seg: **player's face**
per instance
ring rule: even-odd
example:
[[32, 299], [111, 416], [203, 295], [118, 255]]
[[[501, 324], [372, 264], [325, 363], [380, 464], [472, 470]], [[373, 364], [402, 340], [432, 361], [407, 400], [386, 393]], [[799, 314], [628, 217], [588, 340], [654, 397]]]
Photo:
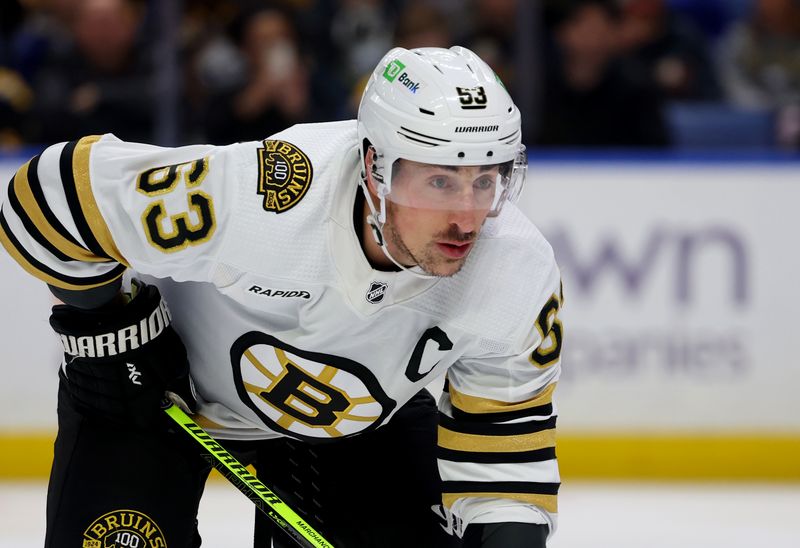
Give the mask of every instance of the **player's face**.
[[457, 167], [426, 164], [401, 159], [392, 174], [392, 190], [387, 199], [387, 219], [383, 231], [389, 251], [401, 264], [417, 265], [430, 274], [438, 276], [452, 276], [461, 269], [474, 245], [480, 230], [492, 206], [499, 168], [495, 166], [471, 166]]

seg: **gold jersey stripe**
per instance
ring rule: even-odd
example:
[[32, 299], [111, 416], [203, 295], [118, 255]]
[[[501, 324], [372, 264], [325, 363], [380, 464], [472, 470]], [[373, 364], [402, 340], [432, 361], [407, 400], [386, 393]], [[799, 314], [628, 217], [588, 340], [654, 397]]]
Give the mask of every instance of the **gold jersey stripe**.
[[[244, 355], [248, 360], [257, 370], [257, 371], [263, 375], [272, 382], [271, 382], [270, 386], [272, 386], [276, 380], [277, 376], [268, 370], [252, 352], [250, 349], [249, 349], [244, 352]], [[265, 388], [260, 388], [261, 391], [265, 390]]]
[[66, 282], [62, 280], [44, 272], [29, 262], [27, 258], [22, 255], [10, 239], [4, 228], [0, 225], [0, 243], [17, 263], [27, 272], [33, 276], [53, 286], [64, 289], [81, 291], [103, 286], [109, 284], [122, 276], [125, 271], [120, 271], [118, 275], [94, 284], [78, 285]]
[[90, 251], [69, 241], [50, 224], [41, 210], [30, 187], [30, 182], [28, 177], [29, 161], [18, 170], [14, 178], [14, 191], [26, 214], [46, 239], [57, 249], [70, 258], [83, 262], [108, 262], [108, 258], [96, 256]]
[[72, 167], [76, 190], [84, 217], [94, 236], [106, 254], [125, 266], [130, 266], [118, 249], [113, 239], [106, 223], [102, 216], [92, 191], [90, 179], [90, 153], [92, 145], [99, 140], [102, 136], [89, 136], [79, 140], [74, 150]]
[[507, 402], [467, 395], [459, 392], [450, 384], [449, 391], [452, 405], [456, 408], [467, 413], [477, 414], [490, 413], [500, 413], [518, 411], [532, 408], [549, 404], [552, 402], [552, 397], [557, 383], [553, 383], [545, 387], [536, 397], [520, 402]]
[[200, 414], [195, 414], [190, 417], [199, 426], [205, 429], [212, 429], [221, 430], [226, 428], [226, 427]]
[[474, 493], [443, 493], [442, 500], [445, 507], [450, 508], [458, 499], [467, 497], [494, 498], [510, 499], [534, 505], [541, 508], [550, 513], [558, 513], [557, 502], [557, 495], [547, 495], [524, 493], [492, 493], [476, 492]]
[[445, 449], [473, 452], [515, 452], [530, 451], [555, 446], [556, 440], [556, 429], [550, 429], [525, 435], [493, 436], [458, 433], [440, 426], [438, 426], [438, 445]]

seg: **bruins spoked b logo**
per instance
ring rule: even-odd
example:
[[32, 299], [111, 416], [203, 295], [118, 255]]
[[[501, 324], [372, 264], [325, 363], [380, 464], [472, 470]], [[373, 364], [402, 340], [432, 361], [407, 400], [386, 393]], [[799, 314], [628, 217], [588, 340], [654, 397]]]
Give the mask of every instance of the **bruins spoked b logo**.
[[146, 515], [134, 510], [123, 509], [109, 512], [95, 519], [89, 527], [84, 531], [82, 548], [168, 548], [164, 535], [156, 523]]
[[304, 440], [334, 439], [365, 432], [379, 426], [397, 404], [386, 395], [372, 372], [363, 365], [343, 357], [297, 349], [265, 333], [251, 332], [239, 338], [231, 348], [231, 357], [236, 387], [240, 398], [270, 429]]
[[311, 163], [307, 155], [300, 149], [294, 145], [285, 141], [277, 140], [265, 140], [262, 147], [258, 149], [259, 169], [258, 188], [257, 193], [264, 196], [263, 206], [265, 210], [277, 213], [282, 213], [292, 208], [303, 198], [311, 183], [313, 176], [313, 171]]

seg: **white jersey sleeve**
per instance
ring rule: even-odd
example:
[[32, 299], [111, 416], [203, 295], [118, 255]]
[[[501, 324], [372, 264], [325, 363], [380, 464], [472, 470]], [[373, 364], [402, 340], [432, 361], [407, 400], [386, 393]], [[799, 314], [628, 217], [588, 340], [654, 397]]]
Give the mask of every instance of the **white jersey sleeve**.
[[474, 523], [521, 522], [547, 524], [552, 535], [556, 527], [557, 500], [560, 478], [555, 451], [556, 409], [552, 397], [560, 374], [562, 326], [558, 316], [562, 301], [560, 276], [554, 261], [533, 310], [530, 324], [517, 339], [516, 343], [502, 353], [491, 353], [475, 358], [462, 358], [448, 369], [446, 386], [439, 403], [440, 421], [438, 434], [439, 452], [439, 467], [443, 482], [443, 503], [447, 514], [457, 517], [458, 529]]
[[0, 217], [0, 240], [9, 253], [30, 273], [56, 287], [73, 290], [84, 290], [110, 283], [120, 277], [128, 265], [143, 273], [180, 280], [207, 280], [222, 239], [222, 219], [228, 210], [229, 197], [235, 195], [225, 183], [229, 147], [197, 146], [170, 148], [122, 142], [111, 134], [51, 146], [20, 168], [10, 183]]

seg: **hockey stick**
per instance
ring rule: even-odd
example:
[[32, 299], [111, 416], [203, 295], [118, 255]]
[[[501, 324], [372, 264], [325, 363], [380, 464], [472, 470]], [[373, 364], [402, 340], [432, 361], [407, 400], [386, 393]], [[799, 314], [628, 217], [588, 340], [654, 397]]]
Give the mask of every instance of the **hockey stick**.
[[168, 399], [164, 399], [162, 406], [166, 414], [202, 447], [205, 459], [212, 465], [231, 483], [253, 502], [257, 508], [261, 511], [303, 548], [333, 548], [332, 544], [327, 541], [285, 503], [270, 489], [249, 472], [245, 467], [190, 418], [183, 410]]

